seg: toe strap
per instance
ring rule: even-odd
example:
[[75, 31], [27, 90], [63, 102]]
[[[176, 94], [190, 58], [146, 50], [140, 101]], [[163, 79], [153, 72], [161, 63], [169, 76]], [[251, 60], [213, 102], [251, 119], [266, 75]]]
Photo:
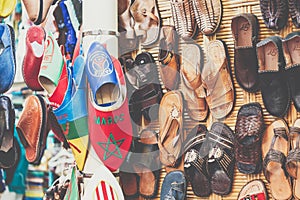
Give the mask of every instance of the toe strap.
[[288, 155], [286, 161], [287, 159], [286, 163], [286, 167], [287, 171], [291, 177], [296, 178], [297, 176], [297, 162], [300, 162], [300, 149], [298, 148], [291, 150]]
[[286, 167], [285, 166], [286, 157], [285, 156], [282, 152], [279, 151], [274, 149], [270, 149], [266, 156], [265, 157], [263, 161], [263, 172], [267, 181], [270, 181], [270, 177], [269, 172], [267, 169], [268, 164], [271, 162], [276, 162], [281, 164], [282, 168]]

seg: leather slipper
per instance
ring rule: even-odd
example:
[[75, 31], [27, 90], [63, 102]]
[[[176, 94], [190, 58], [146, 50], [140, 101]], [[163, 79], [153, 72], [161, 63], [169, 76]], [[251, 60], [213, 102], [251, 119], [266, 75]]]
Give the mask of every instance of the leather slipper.
[[51, 5], [57, 1], [53, 0], [34, 0], [36, 1], [28, 0], [22, 0], [24, 4], [26, 10], [30, 20], [35, 24], [38, 25], [45, 21], [45, 20], [47, 16]]
[[162, 184], [160, 199], [160, 200], [171, 199], [182, 200], [186, 199], [186, 194], [187, 186], [186, 179], [183, 172], [178, 170], [170, 172], [166, 175]]
[[132, 156], [133, 167], [134, 171], [138, 174], [139, 178], [139, 194], [145, 198], [152, 198], [157, 195], [158, 189], [158, 184], [161, 165], [159, 158], [159, 154], [157, 142], [157, 134], [153, 131], [149, 129], [143, 129], [139, 135], [139, 139], [135, 144], [135, 150]]
[[46, 145], [46, 139], [48, 135], [49, 129], [47, 125], [47, 110], [46, 103], [44, 99], [41, 95], [30, 95], [25, 101], [24, 108], [21, 114], [16, 128], [20, 139], [25, 149], [26, 153], [26, 158], [30, 163], [35, 164], [39, 164], [45, 149]]
[[88, 102], [88, 125], [90, 142], [99, 158], [111, 171], [114, 171], [120, 167], [126, 157], [131, 145], [132, 137], [132, 128], [130, 118], [126, 93], [126, 85], [123, 71], [119, 61], [116, 59], [110, 56], [106, 49], [98, 42], [93, 42], [88, 51], [85, 65], [85, 69], [90, 87]]
[[2, 23], [0, 26], [0, 64], [1, 62], [0, 69], [1, 73], [0, 74], [0, 92], [1, 94], [7, 92], [11, 87], [14, 81], [16, 70], [16, 66], [15, 45], [15, 38], [14, 29], [9, 25]]
[[284, 169], [285, 165], [286, 157], [288, 155], [289, 147], [289, 140], [287, 135], [289, 131], [288, 127], [286, 123], [283, 119], [278, 119], [268, 126], [264, 134], [262, 142], [263, 171], [264, 175], [266, 179], [269, 183], [271, 194], [274, 199], [291, 199], [292, 195], [292, 189], [290, 181], [288, 176]]
[[210, 41], [207, 48], [207, 60], [204, 64], [204, 66], [201, 70], [201, 75], [203, 83], [203, 86], [206, 90], [206, 101], [213, 117], [217, 119], [221, 119], [226, 117], [232, 110], [235, 98], [234, 91], [233, 82], [231, 77], [231, 73], [227, 57], [227, 53], [224, 42], [217, 40], [215, 41]]
[[207, 130], [205, 125], [199, 124], [192, 129], [188, 135], [185, 141], [184, 146], [185, 157], [184, 162], [184, 170], [187, 177], [187, 180], [191, 183], [192, 189], [195, 195], [201, 197], [207, 197], [211, 194], [210, 179], [207, 173], [206, 164], [208, 155], [203, 153], [201, 149], [203, 143], [204, 143]]
[[31, 26], [28, 30], [26, 36], [26, 52], [24, 56], [22, 67], [22, 71], [24, 80], [27, 86], [34, 91], [42, 91], [43, 89], [38, 80], [38, 76], [43, 58], [44, 53], [45, 45], [46, 34], [44, 29], [42, 27], [38, 26]]
[[160, 31], [160, 19], [159, 12], [157, 6], [156, 0], [134, 0], [130, 8], [130, 12], [133, 17], [135, 22], [134, 27], [135, 33], [136, 31], [137, 36], [142, 36], [141, 45], [145, 46], [143, 47], [148, 47], [152, 45], [158, 40]]
[[300, 119], [297, 119], [294, 123], [292, 127], [290, 127], [290, 131], [289, 136], [290, 137], [291, 149], [288, 154], [286, 164], [286, 169], [288, 173], [292, 178], [293, 182], [293, 194], [295, 198], [299, 200], [300, 198], [300, 177], [298, 173], [298, 170], [300, 170], [300, 162], [299, 158], [300, 152], [299, 146], [300, 132]]
[[268, 198], [267, 190], [263, 181], [259, 179], [255, 179], [257, 180], [253, 180], [244, 185], [238, 195], [238, 196], [237, 200], [246, 200], [250, 199], [250, 200], [254, 199], [261, 200], [267, 200]]
[[14, 0], [2, 0], [0, 4], [0, 18], [5, 18], [9, 16], [13, 11], [15, 9], [16, 3], [18, 1]]
[[208, 155], [207, 166], [208, 173], [211, 178], [210, 180], [212, 192], [219, 195], [226, 195], [230, 193], [232, 188], [234, 171], [235, 162], [234, 151], [234, 138], [233, 131], [226, 124], [219, 122], [214, 122], [212, 125], [210, 130], [206, 136], [207, 140], [203, 146], [203, 150], [204, 154]]
[[183, 47], [182, 56], [182, 65], [180, 71], [182, 79], [182, 91], [186, 105], [187, 110], [189, 115], [193, 120], [200, 121], [204, 120], [207, 116], [208, 112], [208, 107], [206, 103], [205, 96], [205, 92], [202, 83], [201, 76], [200, 72], [203, 67], [204, 56], [203, 55], [202, 48], [197, 44], [187, 44]]
[[68, 77], [72, 80], [76, 80], [75, 84], [76, 90], [72, 96], [72, 92], [66, 93], [66, 96], [62, 105], [57, 108], [53, 111], [57, 119], [63, 130], [65, 136], [71, 148], [79, 170], [83, 170], [85, 162], [87, 156], [88, 142], [88, 119], [87, 115], [86, 92], [86, 88], [85, 84], [86, 80], [84, 70], [84, 60], [83, 56], [79, 55], [75, 60], [73, 68], [79, 70], [73, 70], [76, 72], [74, 76]]
[[175, 168], [180, 164], [181, 159], [179, 159], [182, 155], [182, 144], [184, 139], [183, 126], [183, 98], [181, 92], [176, 90], [174, 91], [170, 91], [165, 94], [162, 99], [159, 110], [159, 118], [160, 132], [158, 142], [160, 153], [160, 159], [162, 164]]
[[14, 137], [14, 133], [15, 113], [14, 108], [12, 103], [9, 97], [5, 96], [0, 96], [0, 116], [1, 120], [0, 127], [0, 167], [3, 168], [11, 168], [16, 163], [17, 159], [20, 155], [18, 155], [17, 142], [17, 141]]

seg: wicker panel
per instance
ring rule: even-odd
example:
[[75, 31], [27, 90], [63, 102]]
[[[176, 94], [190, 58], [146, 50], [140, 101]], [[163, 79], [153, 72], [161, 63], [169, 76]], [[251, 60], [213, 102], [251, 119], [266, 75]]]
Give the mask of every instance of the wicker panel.
[[[268, 125], [274, 121], [275, 117], [271, 116], [266, 110], [263, 104], [261, 93], [259, 92], [252, 94], [246, 92], [240, 88], [236, 81], [233, 67], [234, 61], [234, 43], [231, 31], [231, 21], [232, 17], [240, 13], [253, 13], [258, 17], [260, 29], [259, 30], [259, 41], [273, 35], [277, 35], [284, 37], [289, 33], [297, 30], [292, 24], [290, 18], [287, 25], [282, 31], [274, 31], [267, 29], [263, 21], [258, 0], [222, 0], [223, 14], [220, 27], [216, 34], [208, 37], [204, 36], [200, 33], [195, 40], [205, 50], [208, 41], [217, 39], [225, 42], [227, 46], [230, 59], [230, 65], [234, 82], [235, 92], [236, 98], [234, 108], [230, 115], [223, 121], [234, 130], [236, 121], [237, 113], [240, 107], [245, 104], [251, 102], [258, 102], [262, 105], [263, 109], [265, 123]], [[223, 197], [213, 194], [208, 198], [200, 198], [195, 196], [190, 185], [188, 185], [187, 195], [187, 199], [200, 199], [221, 200], [219, 199], [228, 200], [236, 200], [239, 192], [243, 186], [249, 181], [255, 179], [262, 179], [266, 184], [270, 199], [272, 199], [269, 188], [269, 186], [262, 173], [255, 175], [247, 175], [240, 173], [235, 169], [234, 181], [232, 191], [229, 195]], [[157, 0], [158, 6], [162, 20], [162, 25], [174, 25], [171, 15], [171, 9], [169, 0]], [[291, 127], [293, 121], [300, 116], [296, 111], [292, 104], [285, 119]], [[188, 114], [184, 112], [184, 128], [187, 133], [198, 123], [189, 118]], [[155, 47], [148, 49], [142, 49], [140, 46], [139, 50], [133, 53], [133, 57], [142, 51], [148, 51], [152, 53], [158, 65], [157, 57], [158, 55], [158, 43]], [[161, 185], [166, 174], [164, 167], [161, 172], [159, 183], [159, 193], [155, 199], [160, 199], [160, 193]], [[209, 129], [213, 122], [216, 121], [210, 114], [204, 123]], [[159, 127], [158, 122], [151, 123], [152, 128], [158, 131]], [[180, 52], [182, 51], [181, 46], [186, 42], [180, 39], [179, 44]], [[140, 197], [139, 199], [144, 199]]]

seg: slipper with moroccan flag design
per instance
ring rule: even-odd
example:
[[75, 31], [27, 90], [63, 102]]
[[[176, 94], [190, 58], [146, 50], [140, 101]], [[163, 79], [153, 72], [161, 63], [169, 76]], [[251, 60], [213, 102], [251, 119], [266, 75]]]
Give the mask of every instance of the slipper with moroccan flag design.
[[100, 159], [106, 167], [113, 171], [119, 168], [123, 162], [130, 148], [132, 139], [132, 127], [129, 113], [128, 102], [126, 95], [126, 87], [124, 74], [122, 70], [120, 62], [116, 59], [110, 56], [106, 49], [98, 42], [93, 42], [88, 50], [85, 69], [90, 87], [88, 103], [88, 121], [90, 142], [95, 151]]

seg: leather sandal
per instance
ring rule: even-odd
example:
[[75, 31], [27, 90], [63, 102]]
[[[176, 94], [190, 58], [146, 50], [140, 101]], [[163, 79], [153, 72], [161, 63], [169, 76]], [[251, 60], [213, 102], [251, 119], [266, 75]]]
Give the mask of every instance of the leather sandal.
[[200, 125], [195, 126], [188, 135], [185, 141], [184, 146], [185, 157], [184, 162], [184, 170], [188, 180], [191, 184], [192, 189], [195, 195], [201, 197], [208, 197], [211, 193], [210, 181], [209, 180], [210, 178], [207, 173], [206, 164], [208, 156], [207, 154], [203, 154], [201, 150], [202, 144], [204, 143], [207, 130], [205, 125], [198, 124]]
[[286, 164], [286, 169], [293, 181], [293, 194], [295, 199], [299, 200], [300, 198], [300, 177], [298, 173], [298, 170], [300, 170], [300, 149], [299, 145], [300, 137], [300, 119], [297, 119], [294, 123], [294, 124], [290, 129], [289, 138], [290, 136], [291, 149], [288, 154]]
[[232, 188], [233, 179], [235, 162], [234, 151], [234, 137], [233, 132], [226, 124], [219, 122], [214, 122], [210, 130], [206, 136], [207, 140], [203, 147], [203, 152], [208, 155], [207, 164], [206, 168], [210, 177], [211, 188], [213, 193], [220, 195], [226, 195], [230, 193]]
[[139, 178], [139, 193], [142, 197], [147, 198], [152, 198], [157, 195], [158, 189], [158, 185], [160, 171], [161, 167], [161, 163], [159, 159], [159, 154], [157, 142], [157, 134], [153, 131], [149, 129], [143, 129], [139, 135], [138, 141], [135, 144], [135, 150], [132, 156], [133, 167], [134, 171], [138, 174]]
[[201, 70], [201, 74], [203, 85], [206, 91], [206, 101], [213, 117], [219, 119], [225, 118], [232, 110], [235, 98], [233, 83], [231, 76], [231, 72], [229, 66], [225, 44], [219, 40], [211, 41], [208, 45], [207, 59], [204, 66]]
[[135, 33], [136, 31], [137, 36], [142, 36], [141, 45], [145, 46], [143, 47], [148, 47], [152, 45], [158, 40], [160, 31], [160, 19], [159, 12], [157, 6], [156, 0], [134, 0], [134, 1], [130, 8], [130, 11], [133, 17], [135, 22], [134, 27]]
[[22, 0], [24, 4], [26, 10], [30, 20], [35, 24], [38, 25], [45, 21], [45, 20], [47, 16], [51, 5], [56, 3], [56, 0], [34, 0], [36, 1], [28, 0]]
[[286, 123], [283, 119], [278, 119], [268, 126], [264, 134], [262, 142], [263, 169], [264, 176], [269, 183], [271, 194], [274, 199], [279, 199], [286, 200], [291, 199], [292, 195], [292, 189], [290, 181], [285, 170], [286, 158], [288, 154], [289, 148], [288, 131], [288, 127]]
[[159, 118], [160, 132], [158, 142], [160, 153], [160, 159], [162, 164], [175, 168], [180, 164], [181, 159], [180, 159], [182, 151], [182, 143], [184, 138], [184, 134], [182, 129], [183, 117], [183, 110], [182, 103], [183, 99], [182, 95], [180, 91], [168, 91], [163, 97], [161, 101], [159, 112]]
[[208, 107], [205, 98], [205, 93], [202, 82], [200, 72], [203, 67], [203, 62], [204, 58], [203, 54], [202, 49], [198, 44], [187, 44], [183, 47], [182, 56], [182, 65], [180, 71], [182, 79], [182, 91], [186, 105], [186, 108], [190, 117], [194, 120], [199, 121], [203, 121], [207, 117], [208, 111]]

